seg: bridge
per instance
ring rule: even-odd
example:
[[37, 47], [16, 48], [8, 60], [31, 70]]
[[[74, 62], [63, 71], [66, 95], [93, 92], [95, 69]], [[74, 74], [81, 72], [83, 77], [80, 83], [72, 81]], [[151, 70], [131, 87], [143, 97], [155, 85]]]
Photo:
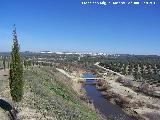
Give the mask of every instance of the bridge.
[[82, 78], [77, 78], [75, 79], [84, 80], [94, 80], [105, 79], [103, 78], [84, 78], [80, 77]]
[[84, 80], [94, 80], [105, 79], [103, 78], [88, 78], [78, 77], [74, 77], [72, 76], [62, 69], [56, 68], [56, 69], [60, 72], [73, 79]]

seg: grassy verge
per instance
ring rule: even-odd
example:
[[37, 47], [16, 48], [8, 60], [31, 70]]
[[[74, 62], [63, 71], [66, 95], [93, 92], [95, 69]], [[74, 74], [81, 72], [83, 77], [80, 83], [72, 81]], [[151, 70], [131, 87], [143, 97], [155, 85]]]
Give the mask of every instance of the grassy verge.
[[48, 119], [49, 118], [53, 119], [52, 118], [60, 120], [100, 120], [102, 119], [96, 112], [92, 110], [87, 106], [84, 103], [76, 94], [71, 87], [71, 83], [70, 79], [65, 76], [57, 71], [53, 68], [48, 67], [38, 68], [40, 67], [36, 67], [32, 68], [28, 69], [30, 70], [25, 70], [24, 75], [25, 83], [24, 98], [22, 102], [22, 107], [28, 107], [37, 110], [35, 111], [42, 114], [44, 118]]

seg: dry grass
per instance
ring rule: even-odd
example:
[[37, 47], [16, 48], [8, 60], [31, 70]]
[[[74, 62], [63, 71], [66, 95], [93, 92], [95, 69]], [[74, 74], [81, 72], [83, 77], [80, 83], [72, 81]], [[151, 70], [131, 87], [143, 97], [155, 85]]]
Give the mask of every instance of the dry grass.
[[[48, 67], [31, 67], [27, 70], [25, 70], [24, 75], [25, 84], [23, 100], [19, 103], [17, 104], [19, 107], [19, 113], [17, 114], [18, 118], [18, 120], [57, 120], [85, 120], [89, 119], [94, 120], [100, 120], [102, 119], [99, 114], [98, 114], [91, 108], [84, 104], [84, 101], [79, 98], [78, 94], [74, 91], [73, 87], [73, 82], [71, 82], [71, 79], [56, 70], [56, 69]], [[6, 99], [7, 101], [11, 101], [11, 98], [9, 93], [8, 78], [7, 76], [3, 76], [1, 72], [0, 81], [0, 86], [1, 91], [0, 92], [0, 97]], [[0, 119], [6, 115], [7, 114], [3, 114], [4, 113], [0, 111]], [[5, 80], [2, 85], [2, 77], [4, 81]], [[1, 119], [3, 120], [7, 120], [7, 116], [6, 119]]]

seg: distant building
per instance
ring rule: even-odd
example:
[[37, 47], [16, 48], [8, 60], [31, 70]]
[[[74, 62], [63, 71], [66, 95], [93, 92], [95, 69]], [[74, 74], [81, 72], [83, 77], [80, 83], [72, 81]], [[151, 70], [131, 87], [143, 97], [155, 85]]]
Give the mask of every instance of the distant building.
[[43, 51], [40, 53], [53, 53], [50, 51]]

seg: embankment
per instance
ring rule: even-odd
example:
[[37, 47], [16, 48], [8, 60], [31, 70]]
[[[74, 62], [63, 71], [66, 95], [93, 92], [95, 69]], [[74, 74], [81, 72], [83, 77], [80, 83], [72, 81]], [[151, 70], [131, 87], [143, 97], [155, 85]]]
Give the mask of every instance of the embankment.
[[[55, 68], [48, 67], [44, 67], [38, 68], [40, 67], [36, 67], [32, 68], [29, 68], [31, 69], [25, 71], [24, 77], [26, 82], [25, 89], [25, 95], [23, 101], [22, 108], [30, 108], [35, 109], [36, 113], [41, 114], [43, 118], [46, 118], [51, 120], [55, 119], [60, 120], [68, 119], [75, 120], [73, 119], [80, 120], [84, 120], [88, 119], [97, 120], [101, 120], [101, 117], [94, 111], [85, 104], [84, 103], [79, 97], [73, 89], [72, 86], [72, 82], [70, 78], [56, 70]], [[23, 118], [23, 110], [21, 114], [21, 111], [18, 117]]]
[[[102, 120], [101, 116], [98, 114], [91, 108], [82, 100], [80, 98], [78, 94], [72, 88], [73, 84], [70, 78], [58, 71], [54, 68], [48, 67], [40, 67], [36, 66], [38, 67], [29, 67], [29, 69], [24, 70], [24, 77], [25, 83], [23, 100], [19, 103], [16, 104], [20, 107], [18, 107], [18, 115], [17, 113], [18, 120], [29, 120], [33, 119], [37, 120], [41, 119], [42, 120], [95, 120]], [[4, 90], [5, 91], [1, 91], [0, 97], [1, 96], [7, 100], [11, 102], [11, 98], [9, 92], [8, 79], [5, 79], [5, 87], [3, 84]], [[0, 118], [3, 117], [5, 116], [0, 116]], [[1, 110], [0, 113], [2, 113]]]

